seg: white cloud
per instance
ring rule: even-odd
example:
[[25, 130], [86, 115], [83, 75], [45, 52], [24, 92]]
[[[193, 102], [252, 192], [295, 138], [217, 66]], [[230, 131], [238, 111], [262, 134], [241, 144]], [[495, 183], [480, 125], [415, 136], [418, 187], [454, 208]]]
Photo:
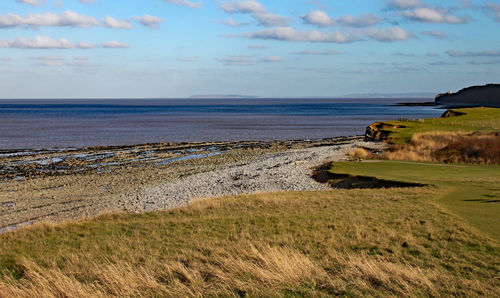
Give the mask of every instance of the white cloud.
[[335, 20], [329, 17], [327, 13], [323, 11], [319, 10], [314, 10], [316, 11], [312, 11], [305, 15], [299, 17], [302, 18], [305, 23], [323, 27], [326, 26], [330, 26], [335, 25]]
[[389, 7], [400, 9], [404, 9], [420, 7], [426, 6], [425, 5], [422, 1], [418, 0], [394, 0], [389, 2]]
[[249, 56], [241, 55], [233, 55], [231, 56], [227, 56], [223, 58], [215, 59], [218, 61], [222, 62], [226, 65], [231, 65], [244, 66], [251, 65], [252, 63], [252, 61], [250, 57]]
[[[91, 43], [80, 41], [82, 42], [73, 43], [68, 40], [64, 38], [54, 39], [50, 37], [42, 36], [35, 36], [34, 38], [28, 39], [23, 37], [19, 37], [14, 40], [7, 40], [9, 39], [0, 40], [0, 48], [6, 48], [29, 49], [71, 49], [75, 48], [82, 49], [91, 49], [99, 47]], [[126, 48], [130, 47], [128, 44], [115, 41], [111, 41], [109, 42], [105, 42], [100, 45], [104, 48]]]
[[49, 37], [37, 36], [31, 39], [27, 39], [23, 37], [19, 37], [14, 40], [0, 40], [0, 48], [7, 48], [30, 49], [67, 49], [74, 48], [76, 45], [63, 38], [56, 40]]
[[417, 8], [413, 10], [409, 10], [402, 12], [402, 15], [412, 20], [420, 22], [438, 23], [459, 24], [463, 24], [468, 22], [468, 17], [460, 17], [452, 15], [446, 10], [433, 8], [421, 7], [422, 8]]
[[219, 7], [223, 10], [228, 13], [253, 13], [264, 12], [266, 11], [262, 5], [258, 2], [253, 0], [247, 0], [245, 1], [237, 1], [223, 2], [219, 4]]
[[401, 51], [397, 51], [393, 53], [394, 56], [407, 57], [414, 57], [415, 55], [410, 53], [400, 52]]
[[279, 56], [270, 56], [265, 58], [264, 57], [263, 62], [273, 63], [274, 62], [281, 62], [284, 60]]
[[185, 0], [162, 0], [165, 2], [184, 6], [195, 9], [200, 8], [204, 5], [203, 4], [202, 2], [196, 2]]
[[432, 66], [445, 66], [454, 65], [458, 65], [458, 63], [451, 62], [445, 61], [437, 61], [433, 62], [427, 63]]
[[450, 50], [446, 52], [449, 56], [454, 57], [500, 57], [500, 51], [491, 50], [487, 51], [467, 51], [467, 52], [452, 50]]
[[130, 48], [130, 45], [128, 43], [124, 43], [116, 41], [109, 41], [107, 42], [102, 42], [101, 45], [104, 48]]
[[58, 7], [62, 7], [64, 6], [64, 2], [61, 0], [54, 0], [53, 2], [53, 6]]
[[160, 24], [164, 22], [164, 19], [159, 17], [149, 15], [146, 15], [142, 16], [135, 16], [134, 18], [138, 21], [144, 26], [151, 28], [158, 28]]
[[42, 62], [34, 64], [34, 65], [38, 66], [53, 67], [60, 67], [65, 65], [66, 64], [62, 61], [42, 61]]
[[32, 6], [38, 6], [39, 2], [38, 4], [38, 0], [15, 0], [20, 3], [24, 3]]
[[244, 14], [249, 14], [257, 21], [260, 26], [270, 27], [285, 26], [293, 19], [268, 12], [260, 3], [254, 0], [247, 0], [245, 1], [235, 1], [223, 2], [218, 5], [224, 11], [231, 14], [239, 13]]
[[413, 34], [399, 27], [394, 27], [390, 28], [369, 28], [364, 31], [364, 35], [370, 38], [375, 40], [384, 42], [403, 41], [407, 40], [415, 36]]
[[78, 42], [77, 44], [76, 42], [76, 47], [82, 49], [90, 49], [97, 48], [97, 46], [91, 43], [85, 42]]
[[233, 19], [234, 18], [229, 18], [226, 20], [219, 21], [215, 21], [215, 22], [231, 27], [239, 27], [244, 26], [250, 24], [246, 22], [238, 22]]
[[259, 44], [251, 44], [253, 45], [249, 45], [248, 48], [253, 49], [265, 49], [266, 47], [265, 45]]
[[82, 61], [77, 60], [64, 64], [67, 66], [74, 67], [82, 69], [89, 69], [92, 67], [96, 67], [96, 65], [92, 65], [87, 61]]
[[496, 22], [500, 22], [500, 4], [492, 2], [488, 2], [483, 8], [484, 11]]
[[34, 60], [47, 61], [63, 61], [64, 59], [62, 57], [58, 56], [40, 56], [38, 57], [31, 57], [30, 59]]
[[95, 0], [80, 0], [78, 1], [85, 4], [89, 4], [95, 2]]
[[[127, 20], [118, 20], [109, 16], [105, 17], [100, 24], [94, 17], [92, 17], [76, 13], [71, 11], [65, 11], [59, 14], [54, 13], [34, 14], [30, 14], [26, 16], [22, 16], [17, 14], [9, 13], [5, 15], [0, 15], [0, 28], [17, 27], [28, 27], [32, 28], [43, 27], [73, 27], [86, 28], [101, 25], [108, 28], [127, 29], [134, 29], [133, 25]], [[141, 16], [143, 17], [136, 16], [135, 19], [145, 26], [152, 28], [156, 27], [163, 22], [162, 18], [147, 15]]]
[[186, 62], [196, 62], [197, 60], [197, 58], [195, 57], [186, 57], [178, 59], [179, 61]]
[[343, 53], [336, 51], [332, 50], [320, 51], [306, 50], [304, 51], [303, 51], [295, 53], [295, 54], [300, 55], [335, 55], [339, 55]]
[[472, 60], [467, 64], [476, 65], [489, 65], [500, 64], [500, 60], [492, 60], [486, 61], [476, 60]]
[[56, 56], [41, 56], [39, 57], [32, 57], [29, 59], [38, 61], [40, 62], [33, 64], [37, 66], [56, 67], [65, 66], [64, 60], [62, 57]]
[[81, 68], [88, 69], [91, 65], [87, 57], [78, 56], [74, 57], [72, 61], [66, 62], [64, 58], [57, 56], [41, 56], [39, 57], [32, 57], [29, 59], [39, 61], [33, 65], [37, 66], [50, 67], [60, 67], [65, 66]]
[[[245, 33], [244, 36], [248, 38], [259, 39], [266, 39], [287, 41], [310, 42], [337, 43], [346, 43], [355, 41], [360, 39], [356, 35], [337, 32], [324, 33], [317, 31], [299, 31], [289, 27], [280, 27], [276, 28], [270, 28], [255, 32]], [[356, 29], [352, 31], [372, 39], [384, 42], [401, 41], [405, 41], [415, 36], [413, 34], [399, 27], [393, 27], [389, 28], [372, 28]]]
[[74, 67], [80, 70], [90, 70], [91, 68], [95, 68], [99, 65], [91, 64], [88, 57], [80, 56], [74, 56], [73, 59], [73, 61], [66, 63], [66, 66], [73, 67]]
[[364, 14], [359, 17], [352, 16], [348, 15], [342, 16], [338, 18], [337, 23], [343, 26], [350, 27], [366, 27], [373, 26], [379, 24], [382, 20], [382, 19], [373, 14], [369, 13], [365, 14]]
[[[388, 2], [388, 6], [397, 11], [396, 15], [402, 16], [406, 18], [417, 22], [432, 23], [464, 24], [471, 20], [470, 16], [459, 16], [453, 15], [450, 10], [453, 8], [448, 9], [438, 6], [431, 6], [419, 0], [396, 0]], [[475, 6], [470, 1], [464, 0], [461, 7], [470, 7]]]
[[239, 36], [235, 34], [219, 34], [219, 37], [227, 39], [231, 39], [236, 38]]
[[436, 38], [443, 39], [448, 38], [448, 35], [446, 33], [439, 31], [432, 30], [428, 31], [424, 31], [420, 33], [427, 36], [435, 37]]
[[25, 17], [17, 14], [9, 13], [6, 15], [0, 16], [0, 28], [11, 27], [21, 27], [25, 26], [32, 27], [48, 26], [57, 27], [79, 27], [84, 28], [98, 25], [98, 21], [94, 18], [89, 16], [83, 15], [70, 11], [63, 11], [60, 15], [55, 13], [33, 14], [28, 15]]
[[320, 27], [339, 25], [347, 27], [367, 27], [379, 24], [382, 20], [382, 19], [371, 13], [364, 14], [358, 17], [347, 15], [341, 16], [337, 19], [331, 18], [325, 11], [315, 10], [317, 11], [312, 11], [305, 15], [301, 16], [304, 22], [305, 23], [314, 25]]
[[340, 32], [323, 33], [318, 31], [299, 31], [294, 29], [290, 27], [278, 27], [276, 28], [270, 28], [255, 32], [245, 33], [244, 36], [249, 38], [256, 39], [266, 39], [288, 41], [299, 41], [314, 42], [337, 43], [346, 43], [351, 42], [358, 39], [354, 36], [344, 34]]
[[252, 15], [253, 18], [257, 20], [259, 25], [267, 27], [285, 26], [293, 19], [282, 16], [266, 12], [262, 12], [260, 13], [256, 13]]
[[108, 16], [103, 19], [102, 23], [105, 27], [110, 28], [121, 29], [125, 29], [129, 30], [134, 28], [133, 27], [131, 23], [129, 21], [125, 20], [118, 20], [112, 17]]

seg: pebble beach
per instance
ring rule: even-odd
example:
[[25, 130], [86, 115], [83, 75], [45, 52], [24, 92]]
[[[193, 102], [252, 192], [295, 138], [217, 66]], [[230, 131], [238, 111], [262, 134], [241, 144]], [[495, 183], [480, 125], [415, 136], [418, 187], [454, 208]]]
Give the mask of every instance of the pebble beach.
[[144, 212], [166, 210], [186, 205], [197, 199], [263, 192], [323, 190], [328, 188], [310, 178], [313, 168], [328, 162], [346, 159], [348, 153], [358, 147], [381, 149], [384, 145], [380, 143], [366, 142], [360, 136], [310, 140], [268, 141], [205, 143], [171, 143], [77, 149], [12, 152], [1, 152], [0, 209], [0, 230], [4, 231], [38, 222], [74, 220], [112, 212]]

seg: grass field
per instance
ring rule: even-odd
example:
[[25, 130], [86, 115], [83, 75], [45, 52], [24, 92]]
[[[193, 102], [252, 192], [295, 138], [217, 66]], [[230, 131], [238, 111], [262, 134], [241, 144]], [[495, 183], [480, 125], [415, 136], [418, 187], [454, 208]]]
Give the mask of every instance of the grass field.
[[500, 204], [500, 165], [469, 165], [451, 164], [423, 163], [399, 161], [367, 161], [365, 162], [354, 162], [334, 163], [331, 172], [339, 174], [357, 175], [404, 182], [414, 182], [436, 186], [438, 190], [436, 201], [444, 207], [463, 218], [476, 228], [488, 234], [496, 240], [500, 240]]
[[434, 197], [441, 192], [435, 186], [415, 189], [343, 190], [317, 192], [293, 192], [244, 196], [205, 200], [178, 210], [135, 215], [107, 215], [91, 220], [61, 225], [39, 225], [0, 235], [0, 296], [14, 297], [130, 296], [195, 296], [200, 295], [251, 296], [358, 295], [395, 296], [457, 295], [498, 297], [500, 286], [498, 278], [500, 249], [497, 243], [468, 226], [464, 221], [435, 204]]
[[391, 133], [388, 137], [395, 143], [407, 143], [415, 133], [422, 133], [434, 131], [469, 132], [479, 131], [482, 132], [491, 132], [500, 130], [500, 108], [466, 108], [464, 109], [452, 109], [454, 110], [465, 114], [466, 115], [456, 117], [442, 118], [423, 119], [419, 121], [385, 121], [385, 123], [397, 126], [401, 125], [406, 127], [404, 128], [387, 128]]

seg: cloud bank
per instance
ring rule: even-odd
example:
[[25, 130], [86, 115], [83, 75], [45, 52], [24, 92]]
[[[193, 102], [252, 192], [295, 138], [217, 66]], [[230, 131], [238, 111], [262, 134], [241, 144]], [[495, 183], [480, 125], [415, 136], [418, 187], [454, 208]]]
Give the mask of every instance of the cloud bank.
[[[19, 37], [14, 40], [7, 40], [9, 39], [0, 40], [0, 48], [30, 49], [91, 49], [99, 47], [91, 43], [81, 41], [76, 43], [71, 42], [65, 38], [55, 39], [50, 37], [42, 36], [36, 36], [33, 38], [29, 38]], [[110, 41], [101, 43], [101, 47], [106, 48], [128, 48], [131, 46], [126, 43], [122, 43], [115, 41]]]

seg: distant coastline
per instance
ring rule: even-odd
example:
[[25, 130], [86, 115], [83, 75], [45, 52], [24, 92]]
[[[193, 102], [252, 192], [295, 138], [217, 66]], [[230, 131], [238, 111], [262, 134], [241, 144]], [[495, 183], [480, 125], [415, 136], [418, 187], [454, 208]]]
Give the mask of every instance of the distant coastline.
[[411, 92], [407, 93], [357, 93], [347, 94], [335, 96], [309, 96], [287, 97], [270, 97], [254, 96], [246, 95], [224, 94], [211, 94], [193, 95], [188, 98], [193, 99], [252, 99], [275, 98], [283, 98], [306, 99], [426, 99], [430, 99], [434, 98], [437, 92]]
[[193, 99], [252, 99], [259, 98], [258, 96], [238, 95], [221, 95], [209, 94], [207, 95], [193, 95], [188, 98]]

